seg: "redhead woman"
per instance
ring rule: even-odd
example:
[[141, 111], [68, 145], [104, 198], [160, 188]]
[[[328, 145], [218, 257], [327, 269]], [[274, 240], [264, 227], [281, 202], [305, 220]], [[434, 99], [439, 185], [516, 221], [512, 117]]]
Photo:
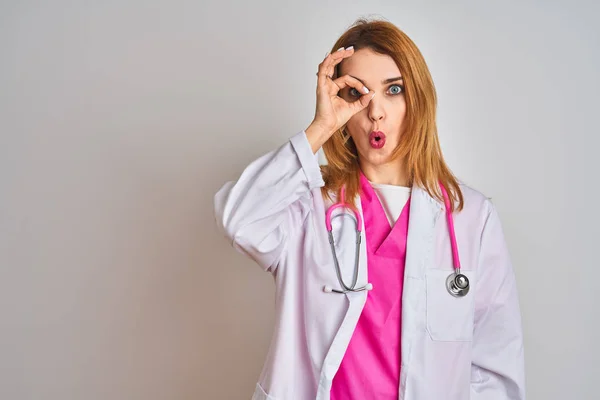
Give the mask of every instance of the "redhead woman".
[[[269, 350], [252, 398], [256, 400], [362, 399], [445, 400], [523, 400], [525, 396], [523, 336], [516, 281], [498, 213], [490, 199], [457, 179], [444, 161], [436, 131], [436, 90], [424, 59], [413, 41], [391, 22], [360, 20], [343, 33], [317, 69], [316, 113], [310, 126], [290, 136], [288, 141], [249, 164], [236, 181], [227, 182], [214, 196], [216, 224], [232, 245], [273, 276], [276, 288], [276, 321]], [[322, 147], [328, 164], [320, 166], [315, 153]]]

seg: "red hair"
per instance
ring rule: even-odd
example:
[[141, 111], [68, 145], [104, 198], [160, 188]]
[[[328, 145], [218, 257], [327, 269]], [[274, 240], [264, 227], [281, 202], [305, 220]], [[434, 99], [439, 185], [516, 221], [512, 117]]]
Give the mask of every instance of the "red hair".
[[[425, 190], [429, 195], [443, 203], [444, 199], [439, 184], [443, 184], [449, 194], [452, 211], [463, 209], [464, 199], [457, 180], [444, 161], [437, 133], [436, 116], [437, 96], [433, 81], [423, 56], [410, 38], [392, 23], [380, 20], [370, 21], [361, 17], [336, 41], [332, 48], [332, 52], [341, 47], [354, 46], [354, 51], [367, 48], [377, 53], [390, 56], [395, 62], [403, 77], [405, 89], [406, 113], [401, 141], [392, 154], [393, 159], [402, 158], [409, 180], [409, 186], [415, 184]], [[325, 185], [322, 189], [323, 195], [331, 200], [330, 191], [337, 193], [338, 199], [341, 187], [345, 185], [346, 198], [350, 203], [359, 193], [359, 169], [357, 148], [344, 125], [324, 143], [323, 150], [329, 164], [320, 166]], [[333, 79], [339, 76], [338, 63], [335, 68]]]

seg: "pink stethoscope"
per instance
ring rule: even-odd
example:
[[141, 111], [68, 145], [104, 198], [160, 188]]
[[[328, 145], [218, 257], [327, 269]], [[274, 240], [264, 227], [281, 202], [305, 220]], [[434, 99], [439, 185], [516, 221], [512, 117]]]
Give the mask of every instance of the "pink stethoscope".
[[[345, 200], [345, 187], [341, 187], [340, 201], [328, 208], [326, 215], [326, 226], [328, 231], [329, 241], [333, 256], [337, 277], [342, 289], [333, 289], [330, 285], [325, 285], [323, 290], [328, 293], [334, 292], [343, 294], [349, 292], [356, 292], [373, 289], [373, 285], [369, 283], [361, 287], [356, 287], [358, 276], [362, 223], [362, 219], [359, 212]], [[352, 211], [355, 219], [356, 227], [356, 243], [355, 262], [351, 286], [346, 285], [341, 275], [341, 271], [337, 257], [331, 222], [332, 220], [331, 213], [338, 208], [346, 208]], [[454, 271], [448, 277], [446, 281], [446, 286], [449, 293], [455, 297], [463, 297], [469, 292], [470, 286], [468, 278], [460, 272], [460, 261], [458, 252], [450, 201], [447, 191], [441, 183], [439, 183], [445, 202], [447, 220], [451, 242]], [[350, 214], [344, 213], [339, 213], [332, 218], [342, 216], [350, 216]]]

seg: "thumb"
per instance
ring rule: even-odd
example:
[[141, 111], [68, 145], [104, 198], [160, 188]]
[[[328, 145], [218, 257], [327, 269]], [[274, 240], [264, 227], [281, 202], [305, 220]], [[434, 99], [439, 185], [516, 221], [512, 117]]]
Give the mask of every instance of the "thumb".
[[370, 102], [373, 98], [375, 96], [376, 92], [371, 93], [373, 94], [364, 95], [359, 98], [359, 101], [354, 102], [353, 104], [357, 106], [358, 110], [356, 110], [357, 112], [366, 107], [367, 107]]

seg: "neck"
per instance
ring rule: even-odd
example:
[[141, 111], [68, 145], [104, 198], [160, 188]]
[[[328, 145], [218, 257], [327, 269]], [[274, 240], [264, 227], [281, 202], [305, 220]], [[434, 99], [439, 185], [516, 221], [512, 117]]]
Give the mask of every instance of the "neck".
[[375, 183], [409, 187], [409, 182], [407, 174], [401, 160], [380, 165], [372, 165], [359, 159], [359, 164], [362, 171], [369, 181]]

